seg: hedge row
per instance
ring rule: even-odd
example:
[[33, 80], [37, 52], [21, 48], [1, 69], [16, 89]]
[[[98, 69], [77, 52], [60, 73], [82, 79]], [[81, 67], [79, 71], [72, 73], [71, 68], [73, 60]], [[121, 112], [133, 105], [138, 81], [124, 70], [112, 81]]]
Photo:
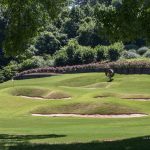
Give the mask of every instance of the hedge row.
[[103, 72], [106, 68], [107, 64], [106, 66], [106, 63], [91, 63], [93, 64], [79, 65], [72, 66], [58, 67], [51, 67], [41, 68], [33, 69], [25, 71], [22, 72], [16, 75], [17, 76], [21, 76], [26, 74], [37, 73], [76, 73], [91, 72]]
[[146, 61], [140, 60], [138, 61], [121, 61], [109, 63], [109, 68], [115, 69], [114, 70], [115, 72], [121, 74], [150, 74], [150, 61]]
[[142, 60], [138, 61], [123, 61], [111, 62], [95, 63], [83, 65], [68, 66], [62, 67], [53, 67], [41, 68], [33, 69], [25, 71], [22, 72], [16, 75], [16, 77], [22, 76], [27, 74], [38, 73], [63, 73], [61, 74], [70, 73], [76, 73], [93, 72], [104, 72], [106, 69], [111, 68], [117, 73], [124, 74], [150, 74], [150, 61], [145, 61]]

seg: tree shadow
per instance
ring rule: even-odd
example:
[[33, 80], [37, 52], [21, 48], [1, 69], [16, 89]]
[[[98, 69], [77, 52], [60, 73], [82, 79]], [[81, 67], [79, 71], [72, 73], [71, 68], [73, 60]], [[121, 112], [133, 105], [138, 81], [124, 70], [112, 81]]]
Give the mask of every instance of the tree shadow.
[[[15, 145], [5, 145], [2, 150], [149, 150], [150, 148], [150, 136], [143, 136], [145, 137], [140, 137], [128, 139], [115, 141], [107, 141], [99, 142], [83, 143], [65, 144], [32, 144], [28, 142], [29, 143], [19, 143]], [[41, 136], [37, 136], [38, 139], [43, 138], [63, 137], [63, 135], [53, 135], [55, 136], [47, 135], [43, 136], [39, 135]], [[4, 137], [6, 141], [8, 138], [17, 139], [12, 136], [10, 137], [10, 134], [8, 137], [3, 135], [1, 135], [1, 138]], [[27, 136], [27, 138], [32, 139], [36, 139], [36, 137], [34, 136]], [[20, 136], [16, 138], [18, 139], [23, 138]], [[25, 135], [23, 139], [26, 138]], [[0, 149], [1, 150], [1, 147]]]
[[141, 137], [129, 139], [117, 141], [98, 142], [84, 143], [66, 144], [49, 144], [51, 145], [45, 144], [29, 144], [31, 143], [24, 144], [20, 144], [16, 146], [7, 147], [8, 149], [9, 150], [149, 150], [150, 148], [150, 137], [146, 136], [148, 137]]
[[54, 134], [40, 135], [12, 135], [4, 134], [0, 134], [0, 150], [10, 150], [8, 149], [12, 147], [16, 147], [16, 148], [20, 145], [30, 145], [30, 140], [44, 139], [53, 138], [59, 138], [67, 136], [65, 135], [58, 135]]

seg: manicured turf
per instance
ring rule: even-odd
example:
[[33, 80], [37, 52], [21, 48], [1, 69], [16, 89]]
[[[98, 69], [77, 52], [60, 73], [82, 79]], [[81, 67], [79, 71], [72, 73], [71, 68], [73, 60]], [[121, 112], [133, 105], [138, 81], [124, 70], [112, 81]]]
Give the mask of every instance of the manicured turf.
[[[37, 150], [42, 149], [47, 150], [52, 149], [56, 150], [60, 149], [99, 150], [115, 149], [119, 150], [126, 149], [147, 149], [150, 145], [150, 138], [148, 137], [144, 138], [143, 136], [150, 136], [150, 117], [135, 118], [117, 119], [79, 118], [66, 117], [62, 118], [34, 117], [30, 114], [35, 113], [41, 113], [45, 114], [50, 113], [65, 113], [88, 114], [122, 114], [139, 113], [150, 114], [150, 101], [141, 101], [129, 99], [127, 98], [150, 98], [150, 75], [116, 75], [113, 82], [107, 82], [103, 73], [85, 73], [83, 74], [70, 74], [57, 76], [46, 78], [35, 79], [15, 81], [9, 81], [0, 85], [0, 149], [8, 149], [13, 150], [19, 149]], [[51, 97], [47, 97], [52, 90], [55, 94], [55, 96], [64, 93], [71, 96], [71, 99], [62, 99], [50, 100]], [[44, 97], [48, 100], [31, 99], [19, 97], [19, 95], [35, 97]], [[106, 142], [111, 140], [120, 140], [122, 141]], [[97, 142], [90, 143], [95, 140]], [[82, 144], [75, 144], [77, 143], [84, 143]]]

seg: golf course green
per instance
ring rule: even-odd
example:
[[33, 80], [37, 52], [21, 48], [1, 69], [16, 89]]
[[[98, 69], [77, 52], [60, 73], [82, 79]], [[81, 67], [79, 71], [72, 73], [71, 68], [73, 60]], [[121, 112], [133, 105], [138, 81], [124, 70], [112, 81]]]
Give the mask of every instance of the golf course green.
[[[101, 150], [132, 150], [136, 149], [143, 150], [149, 149], [150, 143], [150, 75], [115, 75], [113, 82], [107, 82], [107, 79], [103, 73], [83, 73], [81, 74], [68, 74], [49, 77], [24, 80], [20, 80], [10, 81], [0, 84], [0, 149], [15, 150], [50, 150], [48, 149], [57, 150]], [[33, 116], [33, 114], [47, 115], [54, 114], [62, 114], [87, 115], [87, 117], [68, 116], [59, 117], [37, 116]], [[112, 117], [111, 116], [132, 115], [133, 114], [140, 114], [144, 117]], [[103, 115], [111, 117], [95, 117], [96, 115]]]

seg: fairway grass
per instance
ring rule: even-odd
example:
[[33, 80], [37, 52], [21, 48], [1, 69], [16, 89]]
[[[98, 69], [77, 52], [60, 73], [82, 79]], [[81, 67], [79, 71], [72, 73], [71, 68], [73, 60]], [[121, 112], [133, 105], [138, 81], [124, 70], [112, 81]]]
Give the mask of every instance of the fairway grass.
[[[46, 117], [38, 117], [32, 116], [32, 113], [47, 114], [62, 114], [67, 113], [91, 115], [94, 114], [108, 115], [117, 114], [129, 114], [138, 113], [150, 115], [150, 75], [116, 75], [113, 82], [107, 82], [103, 73], [84, 73], [82, 74], [69, 74], [37, 79], [22, 80], [14, 81], [15, 82], [9, 81], [0, 85], [0, 149], [17, 150], [17, 149], [22, 150], [37, 150], [42, 149], [47, 150], [51, 149], [72, 150], [80, 149], [93, 150], [109, 150], [113, 149], [118, 150], [133, 149], [146, 150], [150, 145], [149, 137], [150, 133], [150, 117], [132, 118], [101, 118], [60, 117], [62, 118], [56, 117], [52, 118]], [[34, 97], [43, 97], [48, 100], [34, 99]], [[33, 98], [29, 99], [21, 96], [28, 96]], [[64, 95], [65, 95], [71, 98], [66, 100]], [[145, 101], [140, 101], [137, 99], [145, 99]], [[54, 96], [56, 98], [50, 96], [50, 92]], [[47, 99], [56, 99], [54, 100], [49, 100]]]

